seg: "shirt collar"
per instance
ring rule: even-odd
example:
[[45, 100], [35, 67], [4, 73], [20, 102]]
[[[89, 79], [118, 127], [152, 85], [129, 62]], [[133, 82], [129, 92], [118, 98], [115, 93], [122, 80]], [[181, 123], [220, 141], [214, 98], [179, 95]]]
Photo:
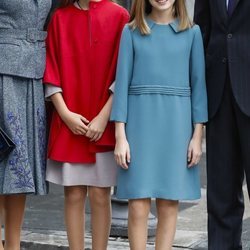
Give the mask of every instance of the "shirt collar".
[[[170, 23], [168, 24], [173, 30], [174, 31], [177, 33], [180, 32], [179, 27], [179, 19], [177, 18], [175, 19]], [[153, 20], [147, 17], [146, 20], [148, 25], [151, 30], [155, 24], [156, 25], [157, 25]]]

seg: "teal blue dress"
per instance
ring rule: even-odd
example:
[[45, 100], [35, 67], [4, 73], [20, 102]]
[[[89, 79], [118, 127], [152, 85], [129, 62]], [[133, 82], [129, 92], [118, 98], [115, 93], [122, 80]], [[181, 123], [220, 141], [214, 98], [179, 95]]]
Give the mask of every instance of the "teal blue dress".
[[148, 18], [147, 23], [151, 29], [151, 35], [141, 35], [138, 29], [133, 30], [126, 26], [123, 31], [120, 47], [113, 104], [111, 116], [111, 120], [126, 123], [126, 133], [131, 153], [131, 162], [128, 170], [120, 169], [118, 174], [117, 197], [123, 199], [157, 198], [175, 200], [190, 200], [200, 198], [200, 189], [199, 170], [197, 166], [188, 169], [187, 158], [188, 145], [191, 139], [194, 123], [203, 123], [207, 121], [207, 101], [203, 44], [200, 30], [197, 24], [185, 31], [178, 31], [178, 19], [167, 25], [156, 24]]

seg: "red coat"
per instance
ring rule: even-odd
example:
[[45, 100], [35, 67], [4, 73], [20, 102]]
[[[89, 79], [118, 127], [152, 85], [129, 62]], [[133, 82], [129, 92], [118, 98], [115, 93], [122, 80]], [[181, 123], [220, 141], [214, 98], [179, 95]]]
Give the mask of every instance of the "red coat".
[[[44, 79], [44, 83], [49, 83], [62, 88], [63, 92], [63, 97], [69, 110], [80, 114], [85, 117], [90, 121], [98, 114], [108, 100], [110, 94], [109, 88], [115, 78], [115, 72], [120, 38], [123, 27], [128, 22], [129, 16], [127, 11], [120, 6], [108, 0], [103, 0], [99, 2], [90, 2], [89, 10], [81, 10], [72, 5], [65, 8], [58, 9], [53, 16], [48, 29], [46, 67]], [[114, 125], [109, 123], [102, 137], [97, 143], [91, 142], [84, 136], [74, 135], [63, 122], [55, 110], [54, 110], [52, 121], [49, 140], [48, 157], [56, 161], [78, 163], [90, 163], [95, 162], [95, 153], [113, 150], [115, 141], [114, 134]]]

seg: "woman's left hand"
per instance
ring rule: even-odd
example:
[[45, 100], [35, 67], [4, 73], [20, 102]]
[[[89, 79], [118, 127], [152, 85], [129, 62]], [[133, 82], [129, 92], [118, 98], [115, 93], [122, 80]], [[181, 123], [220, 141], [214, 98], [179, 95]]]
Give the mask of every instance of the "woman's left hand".
[[103, 115], [102, 114], [98, 114], [88, 125], [89, 128], [86, 134], [84, 135], [89, 138], [90, 138], [90, 141], [97, 141], [102, 137], [103, 133], [105, 130], [108, 122], [108, 118], [107, 118]]
[[201, 158], [202, 154], [202, 138], [198, 136], [199, 137], [193, 137], [190, 142], [188, 150], [188, 167], [191, 167], [198, 164]]

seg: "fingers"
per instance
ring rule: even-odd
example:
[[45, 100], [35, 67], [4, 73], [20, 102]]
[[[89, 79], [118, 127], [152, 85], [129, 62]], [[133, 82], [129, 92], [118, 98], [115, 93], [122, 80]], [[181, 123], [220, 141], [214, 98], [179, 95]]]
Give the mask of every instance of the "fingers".
[[85, 135], [88, 130], [88, 126], [85, 123], [89, 122], [88, 121], [87, 119], [82, 116], [75, 113], [73, 113], [73, 118], [70, 125], [69, 126], [69, 127], [73, 133], [73, 134], [78, 135]]
[[95, 143], [96, 142], [101, 139], [101, 138], [103, 134], [104, 133], [99, 133], [98, 137], [95, 139]]
[[102, 137], [103, 131], [101, 131], [93, 126], [94, 127], [90, 126], [93, 124], [89, 123], [88, 127], [87, 125], [88, 130], [85, 136], [91, 139], [89, 140], [92, 141], [97, 141]]
[[85, 123], [89, 123], [89, 122], [85, 117], [81, 116], [80, 115], [80, 119]]
[[90, 127], [88, 127], [88, 132], [87, 130], [86, 137], [89, 137], [87, 138], [91, 139], [91, 141], [95, 141], [99, 136], [99, 135], [101, 132], [96, 129], [94, 129]]
[[91, 139], [93, 138], [95, 133], [90, 129], [89, 128], [85, 135], [87, 137]]
[[87, 131], [88, 130], [84, 127], [80, 125], [76, 126], [76, 127], [71, 129], [71, 131], [74, 133], [72, 134], [79, 135], [85, 135]]
[[89, 127], [83, 123], [83, 124], [80, 125], [80, 126], [85, 132], [86, 133], [89, 129]]
[[123, 166], [123, 159], [122, 161], [123, 157], [121, 153], [115, 153], [115, 158], [117, 165], [121, 166], [122, 168]]
[[190, 163], [192, 158], [192, 149], [190, 147], [188, 150], [188, 160], [187, 158], [188, 162], [189, 163]]
[[74, 133], [73, 131], [74, 134], [79, 135], [85, 135], [86, 134], [86, 130], [85, 130], [81, 128], [77, 128], [75, 131]]
[[129, 164], [131, 159], [130, 150], [128, 150], [126, 155], [126, 159]]
[[191, 157], [189, 162], [188, 167], [190, 167], [194, 166], [198, 164], [201, 158], [202, 153], [201, 151], [197, 151], [191, 150], [191, 154], [190, 152]]
[[[128, 167], [128, 163], [130, 163], [130, 153], [128, 152], [124, 153], [120, 153], [116, 154], [115, 152], [115, 159], [118, 165], [125, 169], [128, 169], [129, 165]], [[129, 158], [129, 162], [128, 160]]]
[[81, 135], [85, 135], [89, 129], [89, 127], [84, 123], [89, 123], [89, 121], [84, 117], [80, 115], [80, 119], [82, 123], [80, 124], [78, 129], [81, 133]]
[[128, 165], [126, 161], [126, 154], [123, 154], [119, 156], [119, 163], [121, 164], [119, 164], [122, 168], [127, 169], [128, 169]]
[[101, 132], [99, 132], [95, 133], [95, 134], [90, 141], [95, 141], [95, 142], [99, 140], [101, 138], [102, 134]]

